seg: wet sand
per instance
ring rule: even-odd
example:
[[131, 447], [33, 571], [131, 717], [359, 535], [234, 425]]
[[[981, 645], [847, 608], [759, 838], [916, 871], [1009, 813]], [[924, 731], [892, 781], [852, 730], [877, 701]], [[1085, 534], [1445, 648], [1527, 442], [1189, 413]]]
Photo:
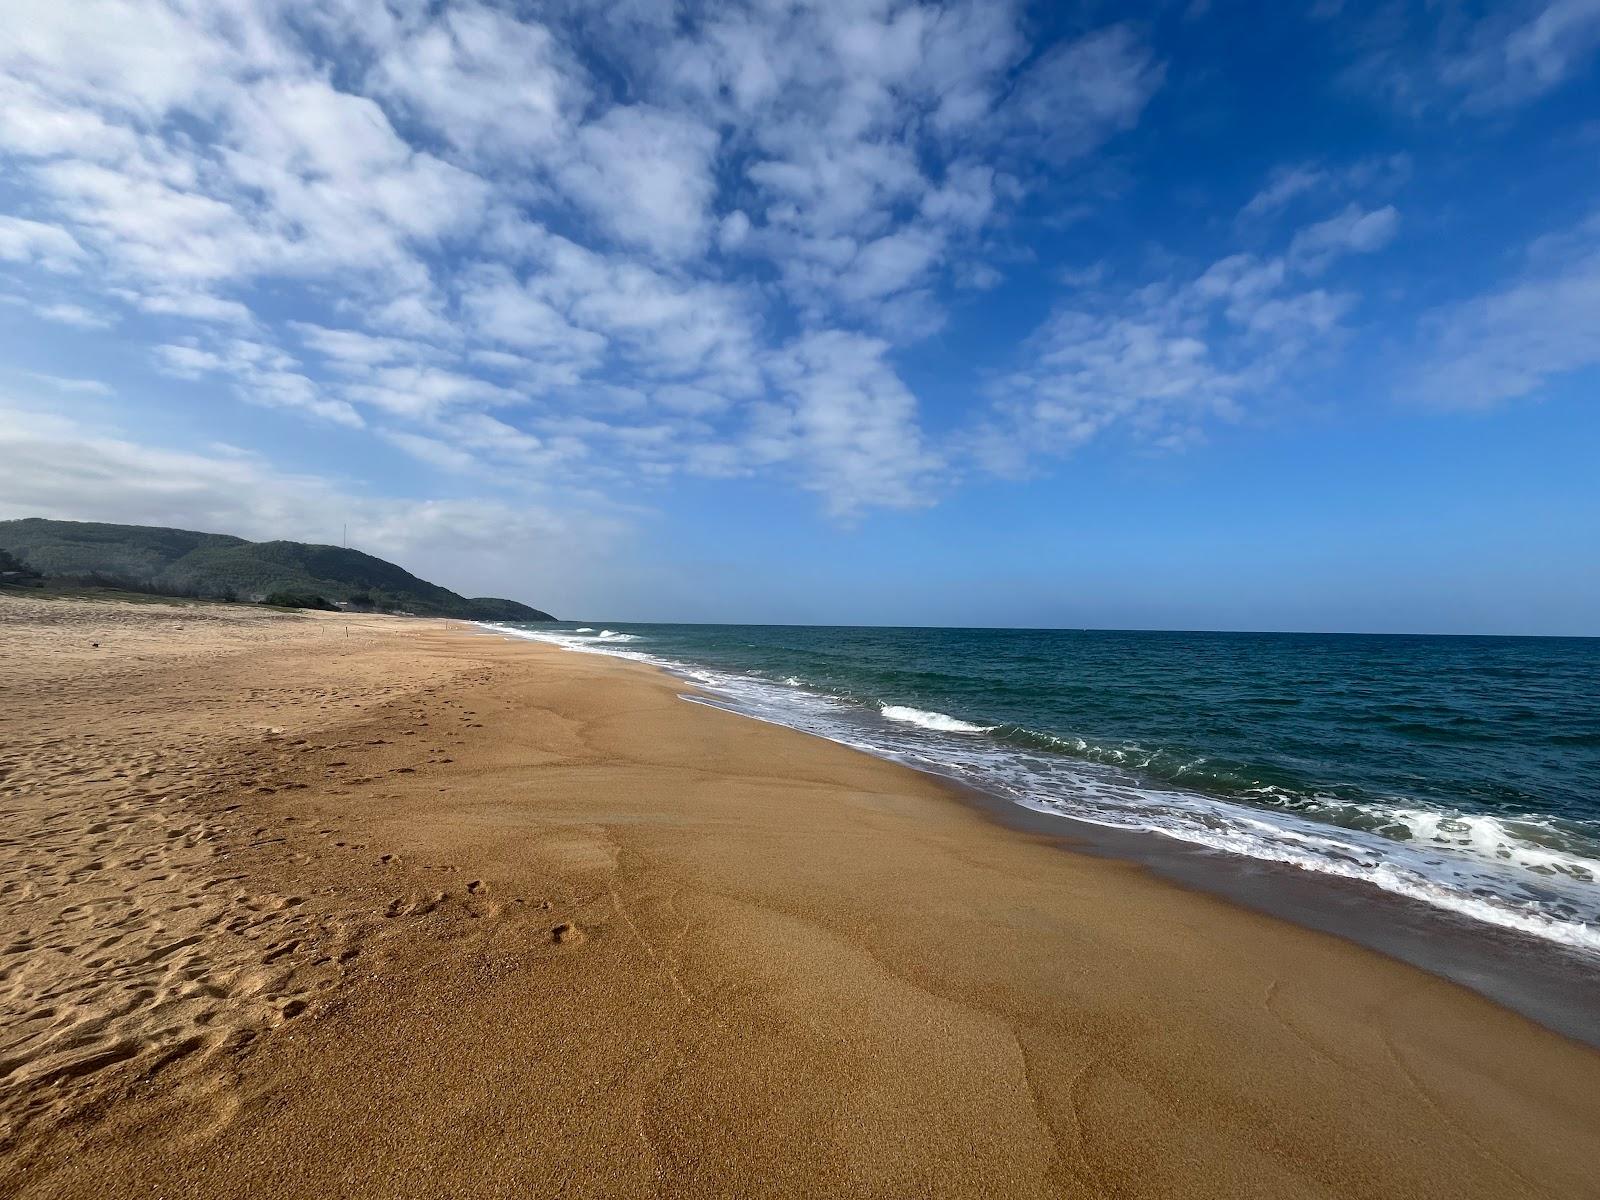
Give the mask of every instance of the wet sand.
[[1235, 855], [1144, 832], [1107, 828], [1020, 806], [1001, 797], [964, 789], [960, 795], [1005, 827], [1055, 838], [1067, 850], [1138, 864], [1159, 877], [1306, 928], [1331, 933], [1463, 985], [1570, 1038], [1600, 1050], [1600, 964], [1593, 957], [1520, 932], [1499, 928], [1378, 888], [1365, 881], [1313, 873], [1285, 864]]
[[439, 622], [274, 614], [243, 608], [0, 599], [0, 1193], [33, 1196], [921, 1196], [1579, 1196], [1593, 1193], [1600, 1143], [1600, 1055], [1454, 984], [1343, 940], [1171, 885], [1137, 866], [1062, 851], [1059, 839], [996, 825], [938, 781], [818, 740], [678, 699], [681, 683], [641, 665], [486, 637]]

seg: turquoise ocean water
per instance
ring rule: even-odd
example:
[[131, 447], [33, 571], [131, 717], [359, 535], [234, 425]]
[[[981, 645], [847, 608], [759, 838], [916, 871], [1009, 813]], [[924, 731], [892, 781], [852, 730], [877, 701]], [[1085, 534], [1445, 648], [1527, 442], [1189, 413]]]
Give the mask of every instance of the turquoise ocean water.
[[659, 664], [698, 684], [712, 703], [948, 776], [1028, 808], [1350, 879], [1600, 958], [1600, 639], [1505, 638], [563, 623], [493, 626], [505, 633]]

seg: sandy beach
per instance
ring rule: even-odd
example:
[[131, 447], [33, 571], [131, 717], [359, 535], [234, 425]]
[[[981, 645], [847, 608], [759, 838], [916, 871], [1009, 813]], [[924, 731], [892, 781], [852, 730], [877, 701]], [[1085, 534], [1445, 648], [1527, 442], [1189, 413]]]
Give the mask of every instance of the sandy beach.
[[939, 781], [833, 744], [683, 700], [684, 683], [642, 665], [501, 639], [456, 623], [213, 606], [2, 598], [0, 608], [0, 1194], [34, 1197], [595, 1196], [1576, 1197], [1598, 1193], [1600, 1054], [1442, 979], [1373, 952], [996, 823]]

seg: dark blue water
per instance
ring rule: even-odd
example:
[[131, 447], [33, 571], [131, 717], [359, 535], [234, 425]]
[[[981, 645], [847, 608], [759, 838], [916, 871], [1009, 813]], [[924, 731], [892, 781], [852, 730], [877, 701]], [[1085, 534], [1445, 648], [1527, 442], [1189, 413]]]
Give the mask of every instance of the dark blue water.
[[1034, 809], [1357, 879], [1482, 920], [1600, 954], [1600, 640], [1130, 632], [565, 624], [521, 627], [523, 635], [664, 664], [703, 685], [715, 702], [963, 780]]

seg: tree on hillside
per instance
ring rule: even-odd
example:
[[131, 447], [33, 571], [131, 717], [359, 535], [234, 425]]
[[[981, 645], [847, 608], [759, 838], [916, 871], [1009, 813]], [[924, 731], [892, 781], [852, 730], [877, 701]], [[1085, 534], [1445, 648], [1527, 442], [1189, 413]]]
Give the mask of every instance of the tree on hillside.
[[31, 580], [41, 578], [40, 574], [31, 568], [22, 560], [7, 550], [0, 548], [0, 576], [14, 582], [18, 579]]
[[323, 597], [310, 593], [286, 591], [277, 591], [268, 595], [261, 603], [267, 606], [287, 608], [312, 609], [327, 611], [338, 611], [337, 606]]

